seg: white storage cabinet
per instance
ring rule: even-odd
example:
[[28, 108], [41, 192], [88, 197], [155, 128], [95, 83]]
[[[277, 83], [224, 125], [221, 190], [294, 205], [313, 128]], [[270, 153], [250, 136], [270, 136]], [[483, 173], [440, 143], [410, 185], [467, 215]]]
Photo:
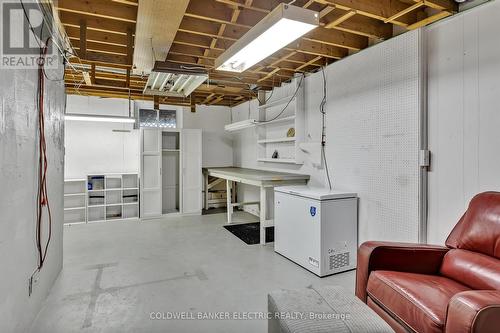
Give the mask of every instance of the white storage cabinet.
[[202, 204], [202, 140], [201, 129], [173, 129], [141, 128], [140, 142], [141, 154], [140, 168], [141, 180], [141, 218], [155, 218], [170, 214], [201, 214]]

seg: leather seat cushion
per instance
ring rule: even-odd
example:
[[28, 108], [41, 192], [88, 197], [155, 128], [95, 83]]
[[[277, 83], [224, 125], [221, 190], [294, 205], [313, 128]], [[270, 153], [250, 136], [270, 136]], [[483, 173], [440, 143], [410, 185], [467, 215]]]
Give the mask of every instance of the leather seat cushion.
[[447, 305], [454, 294], [471, 289], [466, 286], [445, 277], [393, 271], [373, 271], [370, 275], [367, 288], [368, 295], [380, 306], [388, 312], [394, 317], [416, 332], [442, 332], [445, 322]]

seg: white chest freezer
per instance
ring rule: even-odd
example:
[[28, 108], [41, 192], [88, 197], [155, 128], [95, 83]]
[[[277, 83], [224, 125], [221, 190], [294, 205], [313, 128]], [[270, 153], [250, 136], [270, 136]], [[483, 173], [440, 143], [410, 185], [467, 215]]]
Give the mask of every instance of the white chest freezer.
[[357, 195], [352, 193], [300, 186], [286, 186], [284, 187], [276, 187], [274, 195], [275, 201], [274, 221], [275, 227], [275, 251], [307, 269], [320, 277], [349, 270], [356, 268], [357, 234], [358, 219], [357, 214]]

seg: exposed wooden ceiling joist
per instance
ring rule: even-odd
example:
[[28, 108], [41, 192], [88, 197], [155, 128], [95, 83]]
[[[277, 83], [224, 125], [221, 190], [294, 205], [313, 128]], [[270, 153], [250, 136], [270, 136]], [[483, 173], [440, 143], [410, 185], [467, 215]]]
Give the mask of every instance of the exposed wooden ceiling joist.
[[[384, 40], [393, 37], [394, 26], [409, 30], [417, 28], [453, 14], [458, 8], [453, 0], [299, 0], [293, 4], [318, 11], [320, 15], [320, 27], [267, 58], [245, 72], [238, 74], [217, 71], [213, 68], [214, 60], [258, 22], [279, 3], [289, 1], [281, 0], [166, 0], [174, 2], [180, 8], [179, 2], [186, 4], [170, 39], [170, 44], [162, 56], [173, 62], [207, 68], [210, 76], [210, 84], [201, 84], [191, 99], [160, 98], [160, 102], [165, 102], [189, 106], [193, 103], [216, 105], [235, 105], [253, 97], [255, 93], [249, 89], [257, 86], [266, 89], [278, 86], [298, 72], [311, 71], [370, 46], [369, 39]], [[111, 96], [137, 99], [151, 99], [141, 93], [148, 76], [131, 74], [132, 54], [139, 49], [138, 41], [142, 39], [134, 35], [141, 19], [137, 14], [142, 4], [152, 0], [92, 0], [81, 1], [72, 0], [59, 0], [58, 7], [60, 20], [78, 57], [73, 57], [69, 60], [83, 70], [91, 72], [92, 86], [85, 86], [81, 72], [66, 70], [67, 93], [77, 93], [107, 97]], [[151, 39], [148, 46], [143, 41], [140, 47], [151, 50]], [[151, 12], [145, 16], [147, 22], [156, 13]], [[163, 30], [166, 21], [162, 19]]]

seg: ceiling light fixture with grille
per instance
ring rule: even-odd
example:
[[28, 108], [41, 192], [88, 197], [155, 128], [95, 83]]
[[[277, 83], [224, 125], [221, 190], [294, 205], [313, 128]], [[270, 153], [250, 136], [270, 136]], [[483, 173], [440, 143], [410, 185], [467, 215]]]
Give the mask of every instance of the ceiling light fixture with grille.
[[197, 88], [208, 79], [208, 73], [204, 68], [185, 65], [169, 62], [168, 61], [162, 62], [157, 61], [153, 69], [149, 75], [146, 85], [143, 92], [146, 95], [154, 95], [174, 97], [187, 97]]

